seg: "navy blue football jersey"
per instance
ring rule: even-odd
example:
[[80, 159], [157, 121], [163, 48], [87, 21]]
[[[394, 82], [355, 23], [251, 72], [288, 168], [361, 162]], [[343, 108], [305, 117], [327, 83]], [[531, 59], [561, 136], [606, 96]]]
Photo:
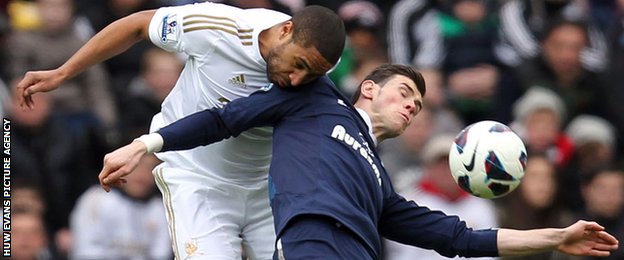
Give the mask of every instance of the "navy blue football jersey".
[[395, 192], [368, 133], [368, 127], [355, 109], [326, 76], [312, 83], [295, 88], [267, 88], [251, 95], [228, 103], [224, 108], [207, 110], [194, 114], [158, 131], [164, 138], [163, 151], [185, 149], [208, 144], [237, 135], [253, 127], [264, 126], [273, 126], [273, 156], [269, 173], [271, 202], [277, 237], [293, 217], [304, 214], [329, 216], [341, 223], [362, 239], [377, 255], [381, 258], [381, 236], [403, 243], [435, 250], [445, 256], [497, 256], [496, 230], [471, 230], [457, 216], [448, 216], [439, 211], [433, 211], [406, 200]]

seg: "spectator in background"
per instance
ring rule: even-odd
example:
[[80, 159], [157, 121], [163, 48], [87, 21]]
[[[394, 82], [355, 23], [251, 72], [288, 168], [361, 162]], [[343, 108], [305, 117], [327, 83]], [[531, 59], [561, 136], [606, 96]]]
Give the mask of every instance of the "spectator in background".
[[78, 194], [82, 192], [77, 184], [88, 178], [91, 183], [95, 182], [93, 175], [84, 176], [85, 172], [84, 159], [76, 149], [76, 144], [68, 134], [68, 130], [58, 121], [52, 120], [50, 116], [52, 102], [50, 94], [43, 94], [34, 96], [37, 100], [37, 106], [31, 111], [26, 111], [20, 108], [16, 96], [9, 111], [9, 116], [12, 120], [12, 134], [11, 143], [13, 151], [20, 156], [12, 156], [12, 164], [14, 172], [13, 181], [23, 183], [41, 188], [42, 196], [48, 209], [45, 214], [46, 225], [53, 234], [67, 227], [67, 219], [75, 198], [73, 194]]
[[[9, 37], [9, 63], [12, 80], [18, 80], [29, 70], [51, 69], [60, 65], [85, 43], [78, 34], [73, 25], [73, 8], [71, 0], [37, 0], [37, 9], [40, 13], [41, 27], [35, 31], [17, 31]], [[94, 66], [77, 77], [70, 80], [63, 84], [59, 91], [51, 93], [54, 105], [50, 108], [64, 123], [69, 126], [70, 134], [76, 138], [82, 138], [86, 140], [94, 136], [104, 137], [105, 132], [111, 139], [95, 141], [104, 143], [109, 140], [111, 145], [115, 144], [115, 128], [117, 123], [116, 110], [116, 105], [108, 85], [107, 75], [101, 66]], [[99, 158], [101, 153], [93, 157]], [[97, 171], [97, 167], [92, 167]]]
[[161, 104], [174, 86], [184, 66], [184, 62], [176, 54], [165, 51], [159, 48], [149, 48], [144, 55], [141, 64], [141, 73], [131, 81], [126, 93], [120, 103], [120, 119], [122, 134], [122, 139], [126, 142], [130, 141], [143, 133], [148, 132], [150, 123], [153, 116], [161, 111]]
[[[308, 5], [320, 5], [331, 9], [338, 12], [339, 8], [346, 3], [351, 2], [358, 2], [362, 0], [272, 0], [276, 2], [280, 2], [284, 4], [295, 3], [299, 3], [303, 2], [303, 4]], [[382, 0], [363, 0], [364, 1], [372, 3], [380, 9], [382, 13], [387, 14], [389, 10], [397, 0], [392, 1]]]
[[11, 99], [8, 88], [2, 80], [2, 78], [0, 78], [0, 116], [5, 118], [6, 114], [6, 110], [10, 108], [10, 103], [9, 103]]
[[494, 96], [498, 89], [508, 84], [510, 80], [510, 74], [495, 53], [495, 47], [498, 41], [497, 35], [498, 23], [496, 14], [497, 6], [494, 1], [459, 0], [450, 2], [442, 5], [438, 17], [439, 26], [443, 39], [443, 57], [441, 69], [448, 96], [449, 105], [456, 111], [467, 125], [487, 118], [491, 118], [493, 110]]
[[71, 229], [74, 239], [74, 245], [71, 255], [71, 259], [146, 259], [157, 260], [172, 259], [172, 254], [162, 199], [155, 192], [155, 184], [151, 171], [159, 162], [155, 156], [151, 155], [142, 160], [135, 172], [128, 178], [128, 182], [119, 189], [114, 189], [111, 193], [107, 193], [98, 186], [92, 187], [81, 196], [71, 215]]
[[566, 168], [566, 172], [563, 176], [562, 183], [564, 189], [568, 191], [564, 195], [564, 202], [569, 209], [577, 211], [584, 207], [583, 200], [581, 196], [581, 183], [582, 175], [604, 165], [608, 165], [615, 162], [616, 142], [615, 130], [611, 124], [606, 120], [597, 116], [585, 115], [580, 115], [573, 119], [567, 127], [565, 131], [569, 137], [573, 140], [575, 147], [575, 151], [570, 165]]
[[424, 101], [430, 106], [436, 107], [443, 106], [445, 101], [442, 82], [442, 75], [439, 69], [442, 63], [443, 47], [443, 40], [440, 29], [438, 19], [438, 4], [436, 0], [399, 0], [391, 9], [389, 13], [387, 30], [388, 54], [390, 62], [415, 66], [423, 75], [427, 83], [427, 96]]
[[25, 182], [17, 180], [19, 181], [13, 183], [11, 193], [12, 197], [11, 204], [12, 210], [20, 212], [24, 211], [31, 212], [38, 214], [43, 216], [47, 210], [47, 206], [42, 196], [41, 188], [32, 183]]
[[[95, 181], [91, 174], [97, 172], [101, 164], [101, 156], [118, 141], [116, 106], [109, 88], [106, 73], [101, 66], [94, 66], [78, 76], [64, 83], [62, 89], [49, 95], [50, 102], [41, 109], [41, 125], [15, 129], [14, 134], [26, 138], [29, 156], [42, 157], [40, 161], [26, 162], [26, 167], [37, 168], [38, 175], [55, 173], [60, 173], [59, 178], [67, 178], [77, 185], [64, 184], [73, 189], [61, 189], [58, 194], [70, 194], [63, 204], [71, 205], [76, 197]], [[71, 0], [37, 0], [36, 5], [41, 21], [41, 28], [34, 31], [16, 31], [9, 37], [9, 65], [13, 81], [17, 81], [29, 70], [54, 68], [60, 65], [77, 50], [81, 47], [84, 42], [73, 26], [73, 9]], [[44, 133], [49, 129], [41, 128], [44, 124], [60, 125], [49, 133]], [[57, 172], [62, 164], [75, 168], [73, 171], [62, 170]], [[12, 113], [18, 113], [23, 117], [33, 117], [22, 112], [17, 107]], [[54, 155], [47, 153], [56, 148], [65, 152]], [[59, 147], [39, 147], [45, 144], [58, 143]], [[41, 144], [27, 139], [31, 136], [37, 136]], [[61, 207], [58, 212], [64, 214], [71, 208]], [[37, 131], [17, 133], [22, 130], [28, 131], [35, 127]], [[49, 116], [53, 116], [55, 122], [48, 122]], [[79, 158], [72, 161], [65, 160], [72, 157]], [[55, 224], [47, 223], [54, 228], [60, 227]], [[41, 138], [54, 138], [44, 142]], [[81, 167], [73, 167], [74, 163]], [[61, 159], [55, 162], [53, 158]]]
[[[75, 1], [78, 5], [79, 13], [87, 19], [92, 30], [91, 34], [101, 31], [105, 27], [116, 20], [141, 10], [154, 9], [158, 7], [158, 1], [146, 0], [98, 0], [96, 1]], [[104, 67], [110, 76], [110, 80], [114, 96], [118, 99], [122, 97], [126, 93], [127, 87], [130, 82], [135, 76], [140, 74], [141, 61], [145, 51], [151, 47], [150, 42], [139, 41], [127, 50], [111, 58], [104, 62]], [[73, 49], [70, 53], [74, 53], [78, 49]], [[63, 63], [59, 62], [54, 67]], [[71, 56], [67, 55], [64, 60]], [[90, 39], [93, 35], [88, 35]], [[171, 6], [171, 3], [166, 4]]]
[[387, 62], [386, 48], [381, 33], [384, 26], [384, 15], [378, 7], [370, 1], [358, 0], [346, 2], [340, 6], [337, 12], [344, 22], [347, 35], [347, 39], [345, 48], [339, 64], [330, 75], [332, 79], [344, 94], [351, 97], [363, 79], [372, 70], [382, 64]]
[[[529, 0], [510, 0], [503, 4], [500, 10], [501, 31], [505, 44], [498, 50], [506, 57], [505, 61], [512, 66], [517, 66], [525, 60], [530, 60], [539, 56], [541, 51], [539, 40], [543, 34], [548, 34], [548, 23], [553, 20], [562, 19], [579, 21], [582, 20], [588, 20], [588, 14], [581, 8], [582, 0], [545, 0], [541, 1]], [[587, 44], [582, 47], [579, 59], [582, 63], [583, 68], [594, 72], [603, 71], [606, 67], [608, 58], [607, 55], [607, 45], [604, 36], [598, 28], [592, 25], [587, 25], [583, 24], [583, 30], [587, 30]]]
[[597, 116], [587, 115], [581, 115], [574, 118], [570, 123], [565, 130], [567, 134], [573, 141], [575, 145], [576, 154], [574, 162], [576, 164], [572, 168], [581, 171], [588, 170], [600, 165], [610, 164], [614, 162], [615, 157], [616, 143], [615, 128], [606, 120]]
[[530, 88], [514, 105], [514, 120], [511, 124], [512, 129], [521, 137], [526, 146], [528, 154], [543, 154], [559, 168], [565, 167], [569, 163], [574, 151], [573, 141], [563, 132], [563, 121], [565, 121], [566, 115], [564, 104], [557, 94], [550, 90], [538, 87]]
[[36, 29], [41, 26], [41, 21], [37, 10], [36, 3], [30, 0], [16, 0], [12, 1], [7, 1], [6, 8], [6, 12], [8, 19], [10, 29], [20, 31], [27, 31]]
[[520, 94], [532, 87], [537, 86], [552, 90], [561, 97], [565, 105], [568, 120], [563, 120], [563, 126], [567, 125], [569, 119], [581, 114], [590, 114], [602, 116], [608, 114], [604, 99], [609, 96], [603, 76], [583, 68], [580, 60], [582, 51], [588, 44], [588, 35], [583, 23], [565, 20], [555, 20], [545, 31], [544, 37], [541, 41], [542, 54], [536, 58], [526, 62], [516, 69], [516, 79], [520, 88]]
[[11, 255], [10, 259], [21, 260], [50, 260], [54, 259], [49, 248], [49, 241], [47, 236], [45, 223], [41, 215], [35, 212], [29, 211], [22, 211], [14, 210], [11, 215]]
[[[7, 44], [8, 36], [10, 31], [9, 20], [1, 0], [0, 1], [0, 60], [6, 60], [9, 50], [6, 48]], [[8, 64], [5, 62], [0, 62], [0, 82], [3, 78], [4, 80], [8, 79], [8, 75], [7, 68]], [[6, 3], [9, 1], [5, 2]]]
[[410, 64], [421, 70], [436, 69], [441, 66], [441, 57], [443, 52], [442, 39], [437, 18], [438, 12], [436, 0], [399, 0], [392, 8], [388, 18], [388, 54], [392, 63], [405, 64]]
[[[612, 233], [620, 242], [624, 237], [624, 170], [621, 168], [605, 166], [583, 175], [582, 182], [582, 193], [586, 208], [578, 215], [583, 219], [599, 221], [604, 226], [606, 231]], [[617, 251], [612, 251], [610, 256], [606, 258], [593, 258], [587, 257], [583, 259], [594, 259], [617, 260], [624, 259], [624, 249], [620, 247]]]
[[[524, 177], [520, 186], [513, 192], [497, 201], [497, 205], [499, 209], [499, 215], [500, 227], [504, 228], [525, 229], [566, 226], [574, 222], [571, 213], [561, 207], [557, 200], [559, 191], [558, 180], [558, 172], [555, 166], [547, 157], [542, 154], [534, 153], [528, 153], [529, 157], [527, 163]], [[524, 260], [575, 259], [570, 256], [564, 255], [557, 252], [546, 252], [532, 256], [517, 257], [509, 258], [509, 260]]]
[[[396, 191], [408, 200], [412, 200], [418, 204], [434, 210], [439, 210], [451, 215], [456, 215], [466, 222], [467, 226], [476, 229], [494, 227], [498, 227], [495, 209], [491, 200], [485, 200], [472, 196], [461, 189], [454, 180], [449, 168], [448, 155], [455, 136], [447, 134], [437, 134], [428, 140], [421, 154], [422, 167], [412, 167], [405, 170], [418, 178]], [[386, 239], [386, 260], [428, 259], [447, 259], [434, 251], [401, 244]], [[411, 156], [418, 156], [412, 152]]]
[[[42, 189], [35, 184], [17, 178], [12, 182], [11, 199], [11, 208], [13, 213], [19, 215], [23, 214], [28, 216], [24, 218], [26, 225], [33, 228], [32, 224], [41, 221], [43, 226], [45, 226], [44, 234], [45, 238], [32, 237], [33, 243], [29, 245], [29, 249], [14, 247], [15, 250], [24, 250], [25, 252], [12, 257], [19, 259], [23, 257], [26, 259], [63, 259], [67, 257], [67, 253], [71, 247], [71, 235], [66, 229], [62, 229], [53, 234], [49, 234], [49, 226], [45, 222], [45, 216], [55, 209], [48, 209], [46, 202], [43, 198]], [[41, 253], [41, 257], [37, 258], [26, 258], [24, 254], [35, 254], [40, 251], [32, 248], [40, 248], [39, 242], [45, 240], [45, 249]], [[31, 235], [35, 229], [31, 229]], [[27, 246], [24, 244], [21, 246]]]
[[587, 16], [595, 26], [603, 32], [608, 32], [614, 24], [619, 18], [620, 12], [618, 9], [618, 5], [621, 0], [584, 0], [584, 6], [586, 10]]
[[19, 106], [15, 92], [13, 99], [8, 109], [8, 116], [12, 121], [12, 136], [11, 143], [13, 151], [20, 156], [11, 157], [14, 174], [12, 178], [14, 183], [22, 183], [27, 186], [39, 187], [45, 206], [42, 213], [47, 227], [52, 235], [50, 240], [55, 245], [55, 253], [61, 255], [66, 253], [70, 244], [69, 240], [68, 223], [69, 214], [78, 196], [91, 185], [98, 182], [94, 177], [97, 171], [93, 171], [91, 147], [75, 139], [62, 121], [56, 120], [52, 117], [52, 96], [46, 92], [33, 96], [38, 103], [32, 111], [26, 111]]
[[616, 128], [617, 133], [619, 150], [617, 152], [620, 158], [624, 156], [624, 113], [621, 112], [624, 111], [624, 87], [624, 59], [624, 0], [617, 0], [617, 19], [613, 21], [609, 31], [610, 63], [607, 81], [609, 85], [608, 94], [605, 101], [608, 102], [610, 115], [606, 118], [613, 123]]

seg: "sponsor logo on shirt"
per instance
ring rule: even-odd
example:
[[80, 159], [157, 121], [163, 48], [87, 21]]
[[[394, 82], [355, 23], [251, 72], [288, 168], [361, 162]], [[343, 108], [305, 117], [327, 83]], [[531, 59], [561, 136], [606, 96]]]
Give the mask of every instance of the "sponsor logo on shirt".
[[358, 142], [354, 137], [350, 135], [342, 125], [335, 125], [331, 134], [331, 137], [342, 142], [359, 154], [369, 163], [377, 179], [379, 185], [381, 186], [381, 177], [380, 172], [378, 168], [373, 159], [374, 155], [368, 146], [361, 133], [360, 134], [360, 139], [362, 143]]
[[229, 79], [228, 82], [231, 84], [244, 88], [248, 87], [247, 86], [245, 83], [245, 76], [242, 74], [235, 76]]
[[176, 15], [166, 15], [163, 19], [162, 23], [161, 40], [163, 42], [172, 41], [176, 41], [177, 39], [176, 29], [177, 27]]

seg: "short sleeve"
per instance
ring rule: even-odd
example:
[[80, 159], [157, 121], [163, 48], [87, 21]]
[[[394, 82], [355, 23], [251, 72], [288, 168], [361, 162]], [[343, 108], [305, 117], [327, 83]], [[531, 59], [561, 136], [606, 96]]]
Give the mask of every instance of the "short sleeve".
[[156, 11], [149, 25], [149, 37], [152, 43], [165, 50], [172, 52], [182, 52], [182, 37], [183, 29], [180, 17], [184, 16], [184, 10], [186, 6], [180, 6], [178, 7], [171, 7], [161, 8]]

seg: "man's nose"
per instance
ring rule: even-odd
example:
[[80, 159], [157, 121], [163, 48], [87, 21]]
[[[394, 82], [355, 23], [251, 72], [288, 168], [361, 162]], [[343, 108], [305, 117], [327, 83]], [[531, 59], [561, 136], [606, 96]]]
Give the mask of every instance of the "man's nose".
[[407, 102], [407, 105], [406, 103], [405, 107], [409, 112], [412, 116], [414, 116], [416, 111], [416, 107], [414, 103], [412, 102]]

